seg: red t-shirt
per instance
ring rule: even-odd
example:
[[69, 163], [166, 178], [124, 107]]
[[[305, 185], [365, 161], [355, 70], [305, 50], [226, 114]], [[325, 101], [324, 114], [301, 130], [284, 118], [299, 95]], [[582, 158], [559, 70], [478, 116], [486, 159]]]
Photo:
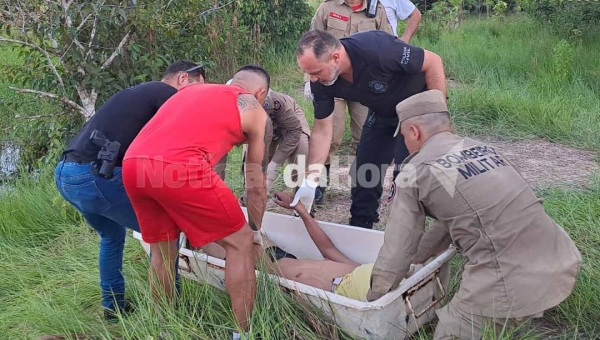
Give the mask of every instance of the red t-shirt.
[[169, 163], [184, 164], [198, 164], [207, 162], [214, 167], [222, 157], [226, 154], [236, 145], [242, 143], [245, 139], [241, 126], [240, 115], [237, 102], [238, 94], [247, 92], [237, 86], [206, 84], [194, 84], [182, 88], [161, 106], [155, 116], [147, 123], [134, 140], [125, 155], [124, 159], [139, 158], [148, 158]]

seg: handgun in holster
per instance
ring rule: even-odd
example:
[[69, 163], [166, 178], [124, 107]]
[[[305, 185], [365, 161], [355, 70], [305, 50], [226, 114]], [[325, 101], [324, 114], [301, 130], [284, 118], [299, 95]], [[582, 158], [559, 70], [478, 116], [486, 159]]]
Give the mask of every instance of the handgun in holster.
[[95, 129], [90, 136], [90, 139], [94, 145], [100, 147], [100, 151], [98, 153], [97, 159], [91, 163], [91, 170], [92, 174], [109, 179], [113, 177], [114, 172], [114, 168], [116, 164], [120, 147], [120, 143], [116, 141], [111, 141], [101, 132]]

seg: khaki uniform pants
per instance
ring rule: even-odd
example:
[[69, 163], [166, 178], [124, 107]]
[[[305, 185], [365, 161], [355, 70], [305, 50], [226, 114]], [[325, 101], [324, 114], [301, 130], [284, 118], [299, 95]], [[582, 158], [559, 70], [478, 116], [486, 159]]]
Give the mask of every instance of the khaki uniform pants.
[[[296, 164], [298, 160], [298, 156], [304, 156], [306, 165], [308, 160], [306, 158], [308, 154], [309, 142], [309, 137], [304, 133], [302, 133], [300, 140], [298, 145], [294, 151], [287, 159], [288, 164]], [[272, 159], [277, 146], [275, 141], [271, 146], [271, 154], [268, 156]], [[274, 182], [276, 174], [267, 174], [267, 178], [273, 178]], [[292, 173], [292, 180], [295, 181], [297, 180], [297, 173]]]
[[[309, 142], [309, 136], [302, 132], [300, 140], [297, 146], [291, 155], [287, 159], [288, 164], [295, 164], [297, 161], [299, 156], [304, 156], [306, 163], [306, 158], [308, 154]], [[277, 169], [275, 168], [273, 169], [268, 169], [266, 174], [267, 178], [267, 185], [268, 189], [271, 189], [273, 183], [276, 179], [277, 175]], [[272, 141], [269, 147], [269, 163], [274, 155], [276, 151], [278, 145], [278, 141]], [[247, 144], [244, 144], [242, 151], [242, 172], [244, 176], [245, 176], [245, 161], [248, 148]], [[296, 181], [298, 175], [295, 171], [292, 175], [292, 181]], [[224, 161], [218, 163], [226, 163], [226, 156]], [[246, 197], [245, 189], [244, 192], [244, 201]], [[245, 184], [245, 177], [244, 178], [244, 186]]]
[[351, 147], [353, 152], [352, 156], [355, 156], [357, 148], [361, 135], [363, 126], [368, 114], [369, 109], [358, 102], [349, 102], [340, 98], [336, 98], [333, 114], [333, 137], [329, 152], [329, 156], [325, 164], [330, 164], [329, 158], [333, 156], [337, 156], [337, 152], [341, 144], [345, 132], [346, 120], [346, 105], [350, 114], [351, 122], [350, 129], [351, 127], [352, 142]]
[[480, 340], [485, 332], [486, 338], [498, 338], [502, 332], [503, 328], [514, 327], [518, 327], [533, 318], [538, 318], [543, 316], [543, 312], [532, 316], [519, 318], [493, 318], [465, 313], [457, 308], [454, 307], [453, 302], [456, 298], [444, 307], [436, 311], [439, 321], [436, 328], [434, 336], [434, 340], [448, 340], [452, 339], [469, 340]]

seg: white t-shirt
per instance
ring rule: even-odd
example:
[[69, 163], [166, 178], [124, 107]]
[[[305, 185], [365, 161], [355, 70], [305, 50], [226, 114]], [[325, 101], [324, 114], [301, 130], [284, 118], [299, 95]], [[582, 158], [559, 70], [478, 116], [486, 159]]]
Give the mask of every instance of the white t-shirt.
[[389, 22], [393, 29], [394, 35], [398, 36], [397, 31], [397, 24], [398, 20], [406, 20], [412, 13], [416, 7], [411, 1], [407, 0], [379, 0], [385, 9], [387, 16]]

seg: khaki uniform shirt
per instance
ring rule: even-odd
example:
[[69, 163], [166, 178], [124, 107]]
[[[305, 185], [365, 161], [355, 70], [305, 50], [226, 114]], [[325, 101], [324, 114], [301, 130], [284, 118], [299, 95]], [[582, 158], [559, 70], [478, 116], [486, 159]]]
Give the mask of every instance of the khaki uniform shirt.
[[[355, 11], [343, 0], [325, 0], [319, 7], [311, 23], [311, 30], [324, 30], [332, 34], [338, 39], [350, 36], [355, 33], [370, 30], [381, 30], [394, 35], [392, 28], [389, 24], [385, 10], [381, 3], [378, 2], [377, 13], [374, 18], [367, 17], [367, 0], [363, 0], [362, 6], [359, 10]], [[305, 82], [310, 81], [310, 78], [306, 73], [304, 78]]]
[[372, 273], [371, 299], [394, 289], [406, 274], [423, 233], [426, 214], [442, 223], [449, 233], [454, 244], [468, 260], [464, 268], [461, 285], [453, 301], [463, 312], [490, 317], [508, 317], [515, 318], [533, 315], [559, 304], [571, 293], [581, 262], [579, 251], [566, 232], [545, 213], [541, 200], [537, 197], [514, 167], [492, 147], [471, 139], [461, 137], [449, 132], [435, 134], [424, 144], [418, 153], [414, 153], [406, 159], [401, 172], [396, 179], [396, 191], [385, 233], [384, 242]]
[[292, 97], [270, 89], [268, 93], [263, 107], [269, 116], [273, 124], [273, 139], [277, 141], [277, 148], [271, 160], [279, 164], [283, 164], [286, 159], [292, 154], [297, 147], [302, 133], [310, 137], [310, 129], [303, 112], [300, 107]]

